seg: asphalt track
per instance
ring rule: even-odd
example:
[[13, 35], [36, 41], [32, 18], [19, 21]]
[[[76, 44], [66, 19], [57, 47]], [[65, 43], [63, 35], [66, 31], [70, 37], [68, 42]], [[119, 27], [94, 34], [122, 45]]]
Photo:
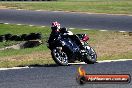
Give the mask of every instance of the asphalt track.
[[[66, 66], [54, 66], [50, 65], [52, 66], [43, 66], [24, 69], [16, 70], [12, 70], [0, 71], [0, 88], [132, 88], [132, 82], [131, 82], [128, 84], [91, 84], [79, 85], [76, 81], [76, 76], [77, 70], [80, 65], [76, 65]], [[120, 62], [121, 61], [117, 62], [101, 63], [92, 64], [88, 65], [81, 65], [85, 69], [88, 74], [128, 74], [132, 75], [132, 61], [126, 61]]]
[[60, 12], [42, 11], [34, 11], [18, 10], [4, 9], [0, 9], [0, 22], [16, 23], [21, 24], [26, 24], [39, 25], [50, 26], [51, 22], [56, 21], [60, 22], [62, 25], [62, 26], [70, 28], [70, 27], [75, 28], [82, 28], [86, 29], [90, 28], [95, 29], [104, 29], [111, 30], [128, 31], [132, 31], [132, 16], [127, 16], [119, 15], [121, 16], [113, 15], [95, 14], [90, 14], [78, 13]]

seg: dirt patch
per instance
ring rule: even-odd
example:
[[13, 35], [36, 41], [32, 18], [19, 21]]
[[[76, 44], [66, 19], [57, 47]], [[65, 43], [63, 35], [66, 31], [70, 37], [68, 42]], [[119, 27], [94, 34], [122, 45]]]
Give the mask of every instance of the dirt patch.
[[40, 40], [31, 40], [29, 41], [24, 41], [18, 44], [9, 46], [2, 48], [0, 48], [0, 50], [14, 49], [18, 49], [16, 50], [26, 48], [31, 48], [36, 47], [42, 44], [42, 41]]
[[131, 36], [126, 32], [127, 33], [112, 32], [111, 33], [107, 33], [102, 35], [103, 34], [98, 34], [98, 35], [93, 37], [96, 39], [96, 43], [93, 43], [92, 46], [95, 46], [96, 51], [99, 57], [107, 55], [108, 56], [119, 54], [124, 53], [131, 51], [132, 51], [132, 36]]
[[4, 6], [0, 6], [0, 9], [6, 9], [8, 7]]

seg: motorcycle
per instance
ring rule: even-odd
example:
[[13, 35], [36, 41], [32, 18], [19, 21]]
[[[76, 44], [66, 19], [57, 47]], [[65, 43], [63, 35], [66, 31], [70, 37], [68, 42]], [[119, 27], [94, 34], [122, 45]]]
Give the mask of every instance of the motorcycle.
[[59, 35], [59, 37], [55, 38], [53, 42], [52, 43], [48, 43], [48, 47], [51, 51], [51, 55], [53, 59], [58, 65], [62, 65], [65, 66], [70, 64], [68, 63], [75, 62], [77, 60], [81, 62], [84, 62], [88, 64], [92, 64], [96, 63], [97, 59], [97, 55], [95, 51], [87, 42], [89, 38], [89, 37], [83, 41], [82, 36], [85, 34], [76, 34], [72, 35]]

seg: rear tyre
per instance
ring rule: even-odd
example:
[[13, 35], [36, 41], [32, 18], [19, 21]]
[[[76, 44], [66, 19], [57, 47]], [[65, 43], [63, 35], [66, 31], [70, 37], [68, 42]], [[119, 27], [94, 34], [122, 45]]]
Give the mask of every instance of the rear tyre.
[[59, 65], [63, 66], [67, 66], [68, 64], [68, 57], [66, 53], [61, 50], [60, 50], [56, 48], [52, 50], [51, 53], [53, 60]]

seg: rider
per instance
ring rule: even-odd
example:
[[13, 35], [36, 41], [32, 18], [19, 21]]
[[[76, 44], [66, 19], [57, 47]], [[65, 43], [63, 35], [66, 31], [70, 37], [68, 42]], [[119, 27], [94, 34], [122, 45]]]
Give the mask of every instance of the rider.
[[[54, 42], [54, 39], [56, 39], [60, 36], [58, 35], [72, 35], [74, 34], [70, 31], [68, 31], [68, 29], [64, 27], [62, 28], [60, 27], [60, 23], [56, 22], [52, 22], [51, 30], [52, 30], [49, 38], [48, 43], [50, 43]], [[72, 40], [75, 40], [77, 42], [79, 40], [75, 38]], [[79, 42], [80, 47], [83, 48], [80, 44]]]
[[50, 43], [51, 41], [52, 43], [54, 39], [59, 37], [60, 34], [65, 35], [73, 35], [73, 33], [72, 32], [67, 30], [68, 29], [64, 27], [62, 28], [60, 27], [60, 23], [56, 22], [52, 22], [51, 26], [52, 24], [51, 29], [52, 30], [48, 41]]
[[51, 29], [52, 30], [48, 41], [48, 43], [49, 43], [53, 42], [55, 38], [57, 38], [59, 36], [60, 32], [59, 29], [60, 31], [60, 24], [57, 22], [52, 22], [51, 26], [52, 24]]

